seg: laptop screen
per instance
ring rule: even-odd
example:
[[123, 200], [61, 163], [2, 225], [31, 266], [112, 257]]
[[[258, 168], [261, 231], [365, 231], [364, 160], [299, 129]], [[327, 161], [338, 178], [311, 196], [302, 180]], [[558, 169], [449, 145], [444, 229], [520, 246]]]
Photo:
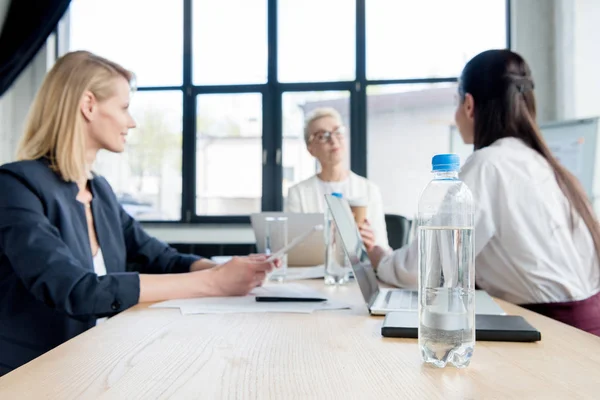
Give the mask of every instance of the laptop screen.
[[[258, 253], [264, 253], [265, 249], [265, 245], [266, 217], [286, 217], [288, 221], [287, 225], [288, 235], [288, 243], [310, 230], [316, 225], [322, 225], [324, 220], [324, 213], [299, 213], [277, 212], [262, 212], [249, 215], [254, 233]], [[325, 258], [325, 244], [322, 232], [315, 232], [289, 251], [287, 259], [289, 266], [315, 266], [324, 264]]]
[[345, 199], [329, 195], [325, 195], [326, 201], [336, 226], [337, 232], [340, 237], [347, 255], [350, 261], [354, 274], [364, 298], [366, 302], [370, 305], [379, 292], [379, 287], [376, 276], [363, 243], [352, 213], [350, 207]]

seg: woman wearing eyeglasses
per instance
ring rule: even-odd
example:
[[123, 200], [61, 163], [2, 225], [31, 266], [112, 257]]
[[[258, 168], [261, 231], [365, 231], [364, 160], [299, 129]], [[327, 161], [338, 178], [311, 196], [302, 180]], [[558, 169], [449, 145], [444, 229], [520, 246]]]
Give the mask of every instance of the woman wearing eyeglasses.
[[367, 216], [366, 225], [370, 225], [372, 235], [362, 236], [368, 251], [376, 245], [385, 248], [389, 247], [380, 190], [375, 184], [349, 170], [345, 163], [347, 155], [347, 138], [340, 114], [334, 108], [319, 108], [311, 113], [306, 120], [304, 131], [304, 136], [308, 151], [318, 160], [322, 170], [314, 176], [301, 182], [289, 189], [286, 205], [286, 211], [302, 213], [317, 213], [324, 212], [326, 206], [324, 195], [336, 192], [342, 194], [345, 199], [364, 202], [367, 206]]

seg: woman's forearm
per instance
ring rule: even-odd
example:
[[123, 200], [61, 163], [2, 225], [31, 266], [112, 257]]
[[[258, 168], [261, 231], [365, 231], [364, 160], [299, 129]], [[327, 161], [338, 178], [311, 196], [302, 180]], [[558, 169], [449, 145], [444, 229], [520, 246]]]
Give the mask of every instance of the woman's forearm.
[[368, 252], [368, 255], [371, 262], [372, 266], [375, 270], [378, 268], [380, 262], [387, 254], [391, 252], [391, 251], [380, 246], [376, 245]]
[[395, 286], [409, 288], [416, 288], [418, 283], [418, 243], [416, 239], [401, 248], [389, 253], [384, 253], [372, 254], [373, 258], [377, 263], [377, 277], [384, 282]]
[[202, 271], [179, 274], [164, 274], [160, 275], [140, 274], [140, 291], [139, 302], [153, 302], [179, 298], [205, 297], [215, 295], [215, 289], [211, 279], [211, 275], [209, 271]]

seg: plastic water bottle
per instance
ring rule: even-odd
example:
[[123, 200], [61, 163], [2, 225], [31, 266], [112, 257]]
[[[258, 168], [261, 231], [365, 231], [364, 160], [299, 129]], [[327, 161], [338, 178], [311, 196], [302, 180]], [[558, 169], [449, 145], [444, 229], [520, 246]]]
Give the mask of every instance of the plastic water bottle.
[[[350, 273], [351, 269], [349, 261], [343, 247], [340, 235], [337, 231], [335, 223], [327, 206], [324, 213], [325, 223], [324, 235], [326, 248], [324, 281], [326, 285], [342, 285], [348, 282], [350, 278]], [[342, 193], [333, 192], [332, 196], [342, 198]]]
[[434, 178], [425, 188], [419, 200], [418, 212], [419, 316], [418, 342], [423, 361], [442, 368], [449, 363], [460, 368], [469, 366], [475, 345], [474, 262], [474, 215], [472, 194], [466, 184], [459, 180], [458, 175], [460, 161], [458, 156], [453, 154], [441, 154], [433, 157], [432, 163]]

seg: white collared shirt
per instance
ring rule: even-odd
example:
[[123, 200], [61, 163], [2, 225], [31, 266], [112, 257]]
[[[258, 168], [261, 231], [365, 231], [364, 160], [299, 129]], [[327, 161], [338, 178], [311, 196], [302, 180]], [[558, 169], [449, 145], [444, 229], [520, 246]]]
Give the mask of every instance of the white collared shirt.
[[[93, 260], [94, 272], [99, 276], [103, 276], [107, 274], [105, 263], [102, 252], [100, 248], [98, 248], [98, 251], [94, 257], [93, 255]], [[107, 320], [107, 318], [100, 318], [96, 320], [96, 325], [97, 325]]]
[[[461, 169], [460, 178], [472, 190], [476, 206], [475, 229], [476, 284], [492, 295], [516, 304], [561, 302], [586, 299], [600, 291], [600, 270], [592, 238], [583, 220], [575, 213], [575, 229], [570, 229], [570, 205], [557, 183], [553, 170], [545, 159], [517, 138], [504, 138], [483, 149], [474, 152]], [[383, 281], [402, 287], [417, 287], [417, 240], [413, 242], [382, 259], [378, 267], [378, 275]]]
[[324, 181], [317, 177], [317, 180], [320, 192], [319, 201], [320, 199], [320, 209], [325, 209], [326, 205], [324, 195], [328, 194], [337, 193], [341, 193], [344, 198], [350, 198], [350, 188], [349, 177], [341, 181]]
[[295, 185], [289, 189], [287, 198], [285, 204], [285, 211], [296, 213], [323, 213], [327, 204], [324, 199], [324, 193], [338, 192], [342, 192], [345, 199], [359, 199], [367, 201], [367, 218], [370, 223], [375, 236], [376, 244], [385, 248], [389, 248], [385, 218], [380, 190], [376, 184], [350, 171], [348, 179], [339, 183], [329, 186], [315, 175]]

